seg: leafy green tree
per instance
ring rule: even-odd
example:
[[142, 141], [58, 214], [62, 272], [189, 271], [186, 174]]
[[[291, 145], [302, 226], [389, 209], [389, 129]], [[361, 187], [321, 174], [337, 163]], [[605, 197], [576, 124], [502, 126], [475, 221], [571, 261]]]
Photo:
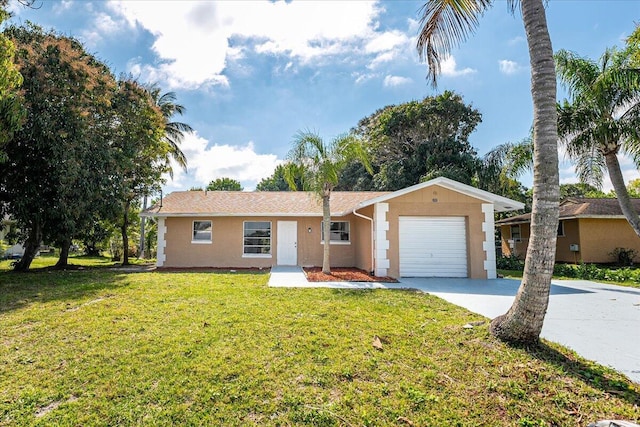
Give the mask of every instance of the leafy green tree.
[[341, 176], [340, 189], [394, 191], [439, 176], [445, 176], [465, 183], [470, 184], [480, 165], [476, 152], [467, 139], [481, 120], [480, 112], [463, 103], [462, 97], [452, 92], [447, 91], [440, 95], [406, 103], [384, 107], [360, 121], [356, 131], [366, 141], [373, 169], [373, 176], [366, 171], [361, 164], [355, 163], [346, 167]]
[[242, 191], [243, 188], [240, 182], [234, 179], [226, 177], [222, 177], [212, 181], [207, 185], [206, 190], [211, 191]]
[[578, 183], [574, 184], [560, 184], [560, 200], [573, 197], [582, 198], [605, 198], [607, 195], [597, 188], [591, 185], [584, 183]]
[[353, 134], [339, 136], [327, 144], [316, 133], [308, 132], [298, 132], [294, 139], [293, 146], [287, 155], [288, 162], [284, 166], [284, 175], [292, 191], [297, 188], [296, 177], [300, 180], [304, 189], [313, 192], [322, 199], [323, 213], [323, 227], [324, 247], [322, 272], [330, 275], [330, 201], [331, 193], [338, 183], [340, 172], [351, 162], [358, 161], [362, 163], [367, 170], [371, 171], [370, 163], [362, 141]]
[[25, 234], [25, 253], [15, 270], [24, 271], [28, 269], [42, 241], [52, 242], [62, 247], [58, 266], [65, 266], [72, 239], [104, 209], [109, 209], [110, 146], [107, 138], [111, 95], [115, 82], [108, 68], [94, 57], [86, 52], [81, 44], [72, 38], [45, 31], [34, 25], [26, 27], [9, 27], [4, 31], [17, 47], [16, 62], [24, 79], [22, 88], [26, 115], [23, 126], [6, 145], [7, 160], [0, 185], [8, 196], [8, 207], [11, 217], [16, 220]]
[[640, 70], [632, 66], [627, 52], [608, 49], [597, 62], [564, 50], [559, 51], [555, 57], [559, 79], [568, 87], [571, 99], [558, 104], [558, 128], [569, 157], [576, 163], [576, 170], [581, 181], [601, 187], [605, 169], [606, 169], [623, 213], [638, 236], [640, 236], [640, 218], [632, 205], [619, 164], [618, 153], [625, 152], [632, 155], [636, 162], [636, 166], [640, 167], [640, 93]]
[[630, 196], [631, 197], [636, 198], [640, 198], [640, 179], [635, 179], [628, 182], [627, 186], [627, 190]]
[[[290, 191], [291, 189], [285, 178], [285, 165], [281, 164], [275, 168], [273, 173], [270, 177], [264, 178], [258, 183], [256, 187], [256, 191]], [[302, 190], [302, 185], [299, 179], [296, 180], [295, 190], [299, 191]]]
[[[531, 236], [528, 247], [522, 284], [510, 310], [492, 321], [491, 330], [494, 335], [507, 342], [533, 343], [538, 342], [548, 304], [550, 285], [554, 264], [557, 234], [558, 216], [559, 180], [557, 142], [556, 79], [551, 42], [548, 30], [543, 0], [509, 0], [507, 3], [513, 13], [519, 5], [522, 16], [529, 49], [532, 76], [531, 81], [531, 90], [533, 102], [534, 172]], [[417, 46], [421, 56], [428, 64], [428, 75], [434, 87], [441, 69], [440, 65], [447, 55], [477, 27], [480, 17], [494, 3], [490, 0], [430, 0], [423, 7]]]
[[[18, 68], [14, 61], [15, 53], [15, 46], [11, 39], [4, 34], [0, 34], [0, 163], [6, 161], [6, 154], [3, 150], [8, 141], [12, 138], [14, 133], [19, 130], [24, 120], [26, 113], [19, 90], [23, 80]], [[7, 1], [3, 0], [0, 3], [0, 25], [9, 17], [9, 13], [5, 9]]]

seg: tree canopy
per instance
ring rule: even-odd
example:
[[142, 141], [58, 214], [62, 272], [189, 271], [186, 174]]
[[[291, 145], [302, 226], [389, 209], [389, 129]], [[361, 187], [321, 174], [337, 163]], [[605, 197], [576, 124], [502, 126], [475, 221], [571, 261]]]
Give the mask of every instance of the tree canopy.
[[242, 191], [243, 188], [240, 182], [234, 179], [227, 177], [222, 177], [211, 181], [207, 186], [205, 190], [212, 191]]
[[339, 189], [394, 191], [439, 176], [445, 176], [470, 185], [481, 164], [475, 150], [468, 141], [469, 136], [481, 121], [481, 114], [475, 109], [464, 103], [461, 96], [447, 90], [443, 94], [397, 105], [387, 106], [360, 120], [355, 131], [365, 142], [374, 173], [370, 176], [360, 164], [349, 165], [341, 175]]

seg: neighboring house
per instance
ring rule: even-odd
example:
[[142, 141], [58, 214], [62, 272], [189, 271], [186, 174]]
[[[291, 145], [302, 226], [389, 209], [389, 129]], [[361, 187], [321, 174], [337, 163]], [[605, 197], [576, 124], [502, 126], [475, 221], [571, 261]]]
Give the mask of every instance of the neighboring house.
[[[616, 260], [609, 254], [616, 248], [634, 249], [640, 253], [640, 239], [628, 223], [622, 213], [617, 199], [575, 198], [568, 198], [561, 202], [560, 207], [557, 245], [556, 252], [556, 261], [563, 262], [608, 263]], [[500, 227], [502, 238], [502, 251], [505, 256], [513, 255], [524, 259], [526, 253], [530, 234], [531, 214], [525, 214], [497, 221], [496, 225]], [[635, 210], [640, 212], [640, 199], [631, 199]]]
[[[331, 266], [336, 267], [357, 267], [381, 276], [399, 277], [404, 276], [495, 278], [494, 213], [522, 209], [524, 204], [442, 177], [393, 192], [331, 192]], [[277, 265], [318, 266], [322, 264], [323, 248], [321, 234], [322, 210], [320, 199], [312, 192], [264, 192], [182, 191], [169, 194], [157, 205], [144, 211], [141, 216], [156, 217], [158, 221], [157, 267], [183, 268], [190, 267], [269, 267]]]

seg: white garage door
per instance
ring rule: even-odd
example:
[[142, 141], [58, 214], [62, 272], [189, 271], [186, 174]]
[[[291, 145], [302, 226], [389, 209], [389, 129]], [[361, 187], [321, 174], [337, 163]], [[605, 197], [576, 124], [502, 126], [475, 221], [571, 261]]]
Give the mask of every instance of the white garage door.
[[467, 266], [467, 250], [465, 217], [399, 217], [399, 258], [400, 276], [405, 277], [468, 277]]

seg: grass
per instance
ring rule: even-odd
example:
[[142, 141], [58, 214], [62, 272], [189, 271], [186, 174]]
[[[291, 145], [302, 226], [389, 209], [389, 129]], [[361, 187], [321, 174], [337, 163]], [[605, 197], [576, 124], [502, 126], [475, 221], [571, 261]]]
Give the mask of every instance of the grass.
[[[491, 338], [486, 323], [467, 330], [463, 325], [484, 319], [429, 295], [407, 291], [307, 289], [273, 289], [266, 287], [267, 273], [125, 273], [103, 268], [78, 271], [42, 271], [23, 274], [0, 272], [0, 425], [161, 425], [254, 425], [371, 426], [375, 425], [468, 426], [488, 425], [535, 426], [583, 426], [600, 418], [639, 420], [640, 388], [615, 372], [581, 359], [562, 347], [546, 343], [536, 348], [511, 348]], [[382, 341], [382, 352], [372, 345], [376, 335]]]

